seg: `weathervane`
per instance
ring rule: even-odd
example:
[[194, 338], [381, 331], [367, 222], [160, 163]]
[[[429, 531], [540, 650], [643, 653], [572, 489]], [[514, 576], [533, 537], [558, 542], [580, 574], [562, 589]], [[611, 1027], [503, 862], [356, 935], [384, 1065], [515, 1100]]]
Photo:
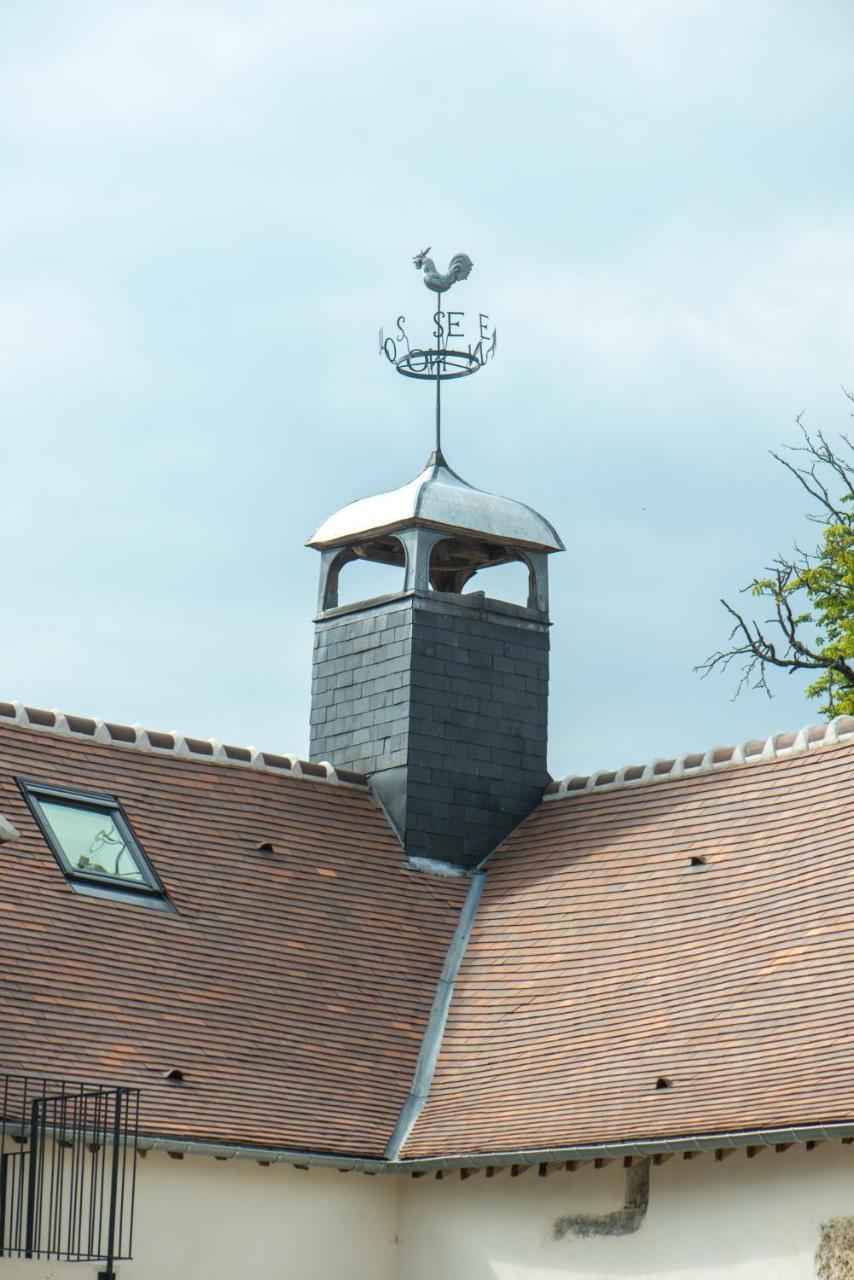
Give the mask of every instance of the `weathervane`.
[[431, 251], [429, 247], [419, 252], [413, 259], [415, 269], [424, 271], [424, 283], [427, 288], [435, 292], [440, 293], [447, 291], [453, 284], [468, 277], [474, 265], [470, 257], [466, 254], [455, 254], [450, 262], [448, 271], [444, 276], [438, 272], [432, 259], [426, 256]]
[[[443, 310], [440, 300], [439, 308], [431, 317], [432, 327], [430, 344], [413, 346], [406, 330], [406, 316], [398, 315], [395, 336], [386, 336], [382, 328], [379, 334], [379, 351], [405, 377], [434, 381], [436, 386], [435, 447], [436, 460], [442, 461], [441, 438], [441, 382], [446, 380], [468, 376], [476, 372], [494, 357], [496, 349], [496, 329], [490, 326], [490, 316], [479, 312], [474, 340], [466, 335], [466, 317], [464, 311]], [[423, 282], [427, 289], [440, 296], [448, 291], [456, 283], [467, 279], [474, 265], [467, 254], [459, 253], [452, 256], [447, 273], [440, 273], [429, 256], [429, 246], [414, 256], [413, 262], [416, 269], [424, 273]]]

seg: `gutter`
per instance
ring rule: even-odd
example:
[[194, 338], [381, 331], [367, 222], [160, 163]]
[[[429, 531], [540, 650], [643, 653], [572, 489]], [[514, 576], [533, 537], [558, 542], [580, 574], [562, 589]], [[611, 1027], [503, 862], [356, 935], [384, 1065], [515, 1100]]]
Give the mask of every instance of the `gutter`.
[[356, 1156], [177, 1139], [164, 1137], [140, 1135], [137, 1145], [141, 1151], [162, 1150], [174, 1156], [197, 1155], [225, 1159], [245, 1159], [263, 1163], [357, 1171], [372, 1174], [405, 1174], [511, 1166], [534, 1166], [542, 1164], [635, 1158], [642, 1159], [661, 1154], [699, 1153], [720, 1150], [854, 1139], [854, 1121], [838, 1123], [780, 1128], [726, 1131], [677, 1137], [595, 1144], [489, 1152], [472, 1152], [414, 1159]]

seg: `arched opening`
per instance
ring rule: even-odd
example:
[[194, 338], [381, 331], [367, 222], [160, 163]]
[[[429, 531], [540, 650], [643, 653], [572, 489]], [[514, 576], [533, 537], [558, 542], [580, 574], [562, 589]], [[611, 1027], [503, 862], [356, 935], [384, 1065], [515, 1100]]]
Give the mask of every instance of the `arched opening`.
[[430, 553], [429, 579], [431, 588], [439, 592], [463, 594], [467, 587], [471, 591], [482, 591], [489, 597], [525, 607], [537, 607], [537, 585], [533, 568], [518, 549], [506, 545], [471, 539], [446, 538], [436, 542]]
[[326, 610], [403, 591], [406, 571], [406, 553], [403, 544], [393, 534], [343, 548], [335, 557], [329, 566], [322, 597], [322, 608]]
[[523, 561], [517, 559], [497, 565], [490, 566], [478, 571], [467, 587], [469, 591], [482, 591], [488, 598], [513, 604], [523, 607], [531, 607], [531, 576], [529, 568]]

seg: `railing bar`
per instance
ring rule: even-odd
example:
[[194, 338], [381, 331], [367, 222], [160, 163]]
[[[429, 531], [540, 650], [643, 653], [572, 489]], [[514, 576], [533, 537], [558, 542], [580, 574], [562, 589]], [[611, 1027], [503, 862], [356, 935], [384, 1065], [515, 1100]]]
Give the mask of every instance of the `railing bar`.
[[[108, 1096], [104, 1096], [101, 1120], [102, 1126], [100, 1185], [99, 1212], [97, 1246], [97, 1256], [104, 1257], [103, 1242], [103, 1234], [105, 1191], [105, 1182], [107, 1167], [107, 1146], [109, 1111], [109, 1101]], [[107, 1280], [114, 1280], [110, 1275]]]
[[121, 1136], [121, 1182], [118, 1205], [118, 1244], [117, 1257], [124, 1257], [124, 1220], [126, 1185], [128, 1149], [128, 1131], [131, 1103], [131, 1095], [128, 1089], [126, 1096], [126, 1103], [124, 1120]]
[[135, 1207], [135, 1195], [138, 1154], [139, 1121], [140, 1109], [140, 1090], [134, 1090], [135, 1104], [132, 1152], [132, 1174], [127, 1254], [128, 1258], [132, 1256]]
[[75, 1213], [76, 1219], [73, 1246], [73, 1253], [75, 1258], [79, 1256], [83, 1225], [83, 1210], [85, 1183], [85, 1155], [83, 1141], [83, 1135], [85, 1131], [85, 1105], [81, 1097], [77, 1096], [75, 1100], [76, 1118], [75, 1148], [76, 1186], [76, 1200]]
[[5, 1251], [6, 1239], [6, 1229], [8, 1157], [6, 1153], [6, 1132], [8, 1108], [8, 1099], [10, 1084], [9, 1077], [4, 1077], [2, 1116], [0, 1116], [0, 1256]]
[[57, 1105], [56, 1111], [59, 1118], [54, 1130], [53, 1143], [54, 1161], [57, 1167], [57, 1192], [54, 1247], [57, 1260], [61, 1257], [63, 1235], [66, 1148], [67, 1108], [67, 1096], [63, 1094], [61, 1100]]
[[[49, 1130], [54, 1134], [51, 1142], [47, 1226], [45, 1238], [46, 1255], [48, 1259], [52, 1257], [54, 1239], [56, 1202], [57, 1160], [58, 1150], [56, 1144], [56, 1124], [57, 1108], [55, 1100], [49, 1103], [52, 1117], [52, 1124]], [[45, 1133], [45, 1160], [47, 1160], [46, 1141]], [[44, 1118], [47, 1120], [47, 1110]]]
[[[86, 1241], [86, 1256], [91, 1258], [94, 1240], [94, 1220], [96, 1201], [97, 1177], [97, 1146], [91, 1141], [88, 1145], [90, 1159], [88, 1176], [87, 1181], [89, 1185], [88, 1206], [88, 1227]], [[95, 1130], [97, 1125], [97, 1113], [98, 1103], [97, 1098], [93, 1104], [93, 1114], [92, 1129]], [[87, 1110], [87, 1129], [88, 1127], [88, 1100], [85, 1105]]]
[[22, 1143], [19, 1150], [22, 1158], [19, 1164], [16, 1213], [16, 1235], [17, 1255], [21, 1257], [23, 1232], [24, 1188], [25, 1167], [29, 1158], [29, 1152], [25, 1150], [29, 1140], [23, 1125], [27, 1113], [28, 1099], [28, 1081], [24, 1079], [22, 1091], [21, 1113], [22, 1129], [21, 1133]]
[[25, 1257], [32, 1258], [35, 1229], [36, 1195], [38, 1172], [38, 1108], [40, 1102], [36, 1099], [31, 1103], [29, 1137], [29, 1162], [27, 1180], [26, 1218], [25, 1229]]
[[69, 1214], [69, 1226], [67, 1242], [68, 1248], [66, 1259], [70, 1261], [74, 1243], [79, 1236], [79, 1171], [78, 1167], [79, 1159], [79, 1098], [75, 1095], [72, 1100], [73, 1127], [72, 1134], [71, 1179]]
[[8, 1156], [0, 1146], [0, 1256], [4, 1254], [6, 1245], [5, 1234], [6, 1212]]
[[104, 1280], [114, 1280], [115, 1237], [116, 1217], [116, 1200], [118, 1188], [121, 1135], [122, 1089], [117, 1089], [113, 1097], [114, 1109], [110, 1177], [110, 1200], [108, 1216], [106, 1262]]
[[71, 1210], [70, 1201], [65, 1191], [66, 1185], [70, 1184], [73, 1150], [69, 1143], [69, 1111], [73, 1106], [73, 1098], [67, 1094], [63, 1104], [63, 1146], [62, 1175], [63, 1195], [62, 1199], [63, 1207], [62, 1213], [63, 1225], [60, 1243], [60, 1257], [64, 1251], [61, 1246], [64, 1240], [67, 1245], [68, 1231], [71, 1221]]
[[40, 1257], [43, 1251], [42, 1245], [44, 1209], [45, 1175], [47, 1152], [46, 1148], [47, 1136], [46, 1085], [43, 1081], [39, 1108], [38, 1161], [37, 1186], [36, 1207], [35, 1256]]

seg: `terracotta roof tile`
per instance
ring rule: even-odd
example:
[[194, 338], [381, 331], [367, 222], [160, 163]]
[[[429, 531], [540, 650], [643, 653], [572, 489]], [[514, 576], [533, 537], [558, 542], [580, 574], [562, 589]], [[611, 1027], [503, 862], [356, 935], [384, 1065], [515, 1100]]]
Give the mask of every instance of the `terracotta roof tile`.
[[[466, 886], [408, 871], [383, 814], [363, 785], [336, 785], [328, 770], [282, 757], [208, 745], [207, 753], [196, 741], [73, 718], [39, 713], [0, 703], [0, 812], [21, 834], [14, 843], [0, 843], [0, 1069], [142, 1085], [146, 1131], [183, 1137], [337, 1152], [382, 1153], [407, 1093], [436, 985]], [[175, 914], [75, 894], [66, 882], [15, 784], [18, 777], [118, 795], [146, 853], [166, 886]], [[165, 1079], [172, 1067], [183, 1071], [183, 1082]]]
[[[854, 1119], [854, 1003], [849, 979], [854, 967], [854, 739], [807, 750], [825, 734], [802, 737], [801, 750], [793, 751], [797, 736], [750, 753], [765, 760], [747, 767], [676, 771], [648, 786], [604, 784], [541, 806], [492, 857], [473, 935], [459, 975], [429, 1100], [403, 1154], [410, 1157], [562, 1146]], [[655, 1088], [662, 1076], [672, 1087]]]
[[[399, 846], [361, 778], [272, 753], [0, 703], [0, 814], [19, 836], [0, 823], [0, 1069], [96, 1078], [143, 1086], [146, 1130], [171, 1137], [378, 1157], [384, 1149], [410, 1089], [436, 986], [468, 885], [406, 871]], [[854, 960], [854, 721], [554, 784], [550, 796], [491, 858], [475, 929], [460, 971], [429, 1099], [403, 1155], [409, 1157], [507, 1151], [842, 1121], [854, 1118], [854, 1001], [846, 994]], [[61, 875], [17, 788], [16, 776], [117, 794], [169, 893], [175, 915], [74, 894]]]

